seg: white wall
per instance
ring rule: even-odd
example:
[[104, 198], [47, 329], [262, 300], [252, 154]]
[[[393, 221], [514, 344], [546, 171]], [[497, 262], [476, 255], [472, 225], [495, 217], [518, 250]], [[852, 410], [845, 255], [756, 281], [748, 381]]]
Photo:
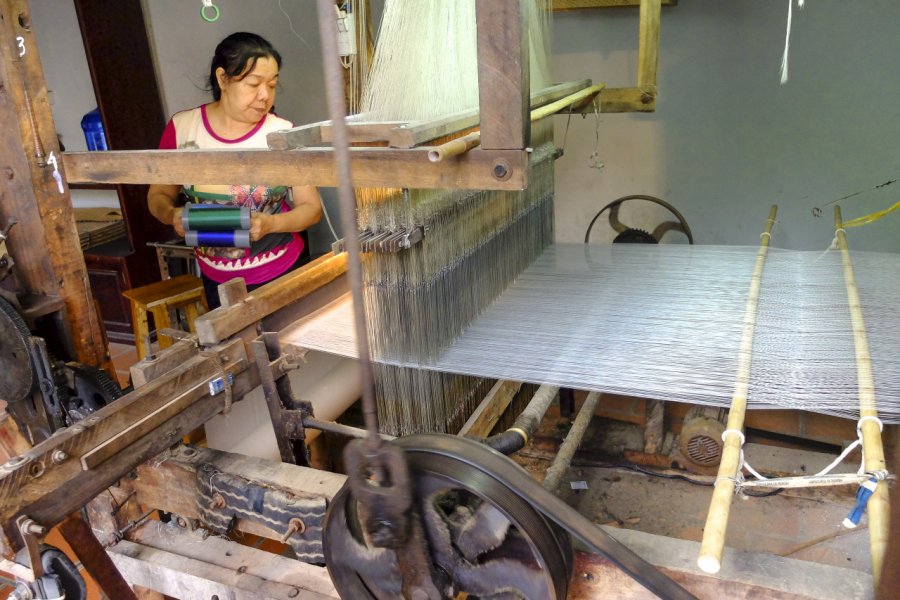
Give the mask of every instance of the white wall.
[[[890, 0], [816, 0], [794, 14], [789, 83], [780, 86], [778, 70], [783, 49], [787, 4], [784, 0], [682, 0], [677, 6], [663, 8], [657, 112], [652, 114], [613, 114], [572, 119], [565, 137], [566, 117], [556, 116], [556, 144], [565, 144], [566, 155], [557, 162], [557, 240], [580, 242], [589, 219], [605, 204], [623, 195], [641, 193], [663, 197], [685, 213], [699, 244], [756, 244], [770, 203], [781, 205], [774, 244], [795, 249], [822, 249], [831, 241], [831, 208], [828, 202], [900, 177], [895, 141], [900, 139], [900, 80], [895, 73], [900, 47], [895, 25], [900, 21], [900, 3]], [[219, 1], [221, 20], [211, 25], [199, 18], [199, 1], [145, 0], [145, 9], [157, 55], [164, 103], [169, 113], [207, 101], [204, 81], [215, 44], [227, 34], [242, 29], [260, 33], [277, 47], [285, 58], [276, 110], [299, 124], [326, 117], [315, 7], [313, 0], [280, 0], [306, 44], [293, 34], [277, 0]], [[554, 14], [554, 77], [559, 81], [589, 77], [616, 87], [633, 85], [636, 71], [637, 9], [596, 9]], [[84, 149], [79, 118], [95, 105], [71, 2], [56, 0], [30, 0], [49, 87], [54, 90], [54, 116], [68, 148]], [[897, 214], [849, 234], [852, 248], [900, 252]], [[899, 183], [843, 200], [845, 219], [890, 206], [900, 195]], [[649, 229], [657, 218], [639, 211], [632, 223]], [[312, 235], [319, 248], [330, 238], [322, 225]], [[336, 218], [332, 190], [323, 190]], [[813, 215], [814, 207], [824, 207], [821, 217]]]
[[[86, 57], [73, 2], [68, 1], [52, 0], [30, 0], [31, 15], [51, 102], [51, 107], [57, 131], [67, 151], [86, 151], [86, 141], [80, 124], [83, 115], [97, 107]], [[71, 190], [73, 205], [78, 208], [99, 206], [119, 207], [117, 192], [109, 190]]]
[[[657, 113], [600, 116], [600, 170], [587, 166], [595, 145], [596, 120], [573, 118], [563, 158], [557, 164], [557, 239], [581, 241], [588, 220], [605, 204], [623, 195], [642, 193], [663, 197], [685, 213], [699, 244], [756, 244], [771, 202], [779, 204], [779, 224], [772, 243], [799, 249], [825, 249], [832, 239], [832, 209], [828, 202], [900, 177], [897, 148], [900, 137], [900, 80], [896, 69], [900, 47], [895, 25], [900, 22], [900, 3], [887, 0], [860, 2], [817, 0], [794, 12], [788, 84], [778, 84], [784, 39], [788, 3], [782, 0], [686, 0], [662, 11]], [[615, 87], [634, 84], [636, 67], [637, 10], [580, 10], [555, 15], [554, 65], [557, 81], [589, 76]], [[849, 233], [851, 248], [899, 252], [900, 213]], [[900, 199], [899, 183], [842, 201], [845, 220], [884, 208]], [[562, 144], [565, 117], [556, 117], [557, 144]], [[822, 216], [812, 214], [815, 207], [823, 207]]]

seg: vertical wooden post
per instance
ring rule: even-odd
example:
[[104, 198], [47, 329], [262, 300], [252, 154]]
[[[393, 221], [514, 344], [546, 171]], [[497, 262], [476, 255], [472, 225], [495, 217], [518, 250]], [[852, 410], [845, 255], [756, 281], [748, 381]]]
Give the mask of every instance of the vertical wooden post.
[[[107, 353], [89, 285], [70, 196], [65, 181], [56, 131], [49, 104], [47, 90], [35, 36], [32, 30], [27, 0], [0, 0], [0, 110], [4, 125], [0, 134], [0, 175], [4, 180], [0, 216], [5, 221], [14, 219], [20, 222], [11, 231], [7, 245], [16, 263], [16, 280], [20, 292], [60, 296], [66, 306], [70, 336], [76, 360], [93, 365], [102, 365]], [[57, 161], [60, 184], [55, 180], [51, 154]]]
[[520, 0], [476, 0], [477, 44], [481, 146], [484, 150], [513, 149], [523, 149], [530, 145], [530, 99], [528, 33]]
[[658, 64], [660, 28], [661, 0], [641, 0], [639, 16], [639, 35], [637, 84], [640, 89], [655, 94]]

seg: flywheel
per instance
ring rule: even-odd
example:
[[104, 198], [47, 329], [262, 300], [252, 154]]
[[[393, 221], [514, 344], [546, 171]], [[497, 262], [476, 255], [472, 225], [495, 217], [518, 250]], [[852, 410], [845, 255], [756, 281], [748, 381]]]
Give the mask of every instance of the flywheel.
[[[471, 598], [502, 600], [560, 600], [566, 597], [572, 566], [572, 550], [568, 535], [501, 480], [479, 468], [479, 456], [490, 449], [473, 443], [470, 454], [449, 455], [435, 452], [429, 446], [429, 436], [410, 436], [396, 441], [402, 447], [408, 463], [416, 512], [421, 520], [436, 586], [444, 598], [455, 598], [464, 591]], [[324, 551], [327, 567], [341, 597], [357, 599], [401, 599], [401, 577], [395, 551], [373, 546], [363, 532], [361, 513], [366, 509], [354, 500], [349, 484], [333, 498], [324, 527]], [[520, 469], [510, 461], [510, 468]]]
[[31, 393], [34, 383], [34, 375], [28, 341], [31, 335], [25, 322], [10, 303], [4, 299], [0, 297], [0, 397], [11, 403], [19, 401], [25, 398]]

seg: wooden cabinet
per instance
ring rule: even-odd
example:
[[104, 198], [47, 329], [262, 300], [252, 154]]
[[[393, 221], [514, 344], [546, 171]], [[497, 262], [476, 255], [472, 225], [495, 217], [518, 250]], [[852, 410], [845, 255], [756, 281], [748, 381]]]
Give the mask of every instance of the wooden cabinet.
[[97, 247], [103, 254], [85, 254], [85, 260], [92, 292], [95, 299], [99, 304], [108, 339], [115, 342], [132, 343], [133, 337], [130, 308], [122, 293], [132, 287], [130, 280], [126, 259], [121, 252], [116, 253], [105, 247]]

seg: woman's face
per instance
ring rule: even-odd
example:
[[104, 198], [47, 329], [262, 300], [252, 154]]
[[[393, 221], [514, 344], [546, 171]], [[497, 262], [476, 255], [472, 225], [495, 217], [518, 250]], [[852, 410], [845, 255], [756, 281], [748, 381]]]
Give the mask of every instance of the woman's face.
[[230, 79], [225, 75], [224, 70], [220, 68], [218, 73], [223, 103], [230, 116], [242, 122], [257, 123], [270, 111], [274, 103], [278, 79], [278, 65], [272, 57], [259, 57], [252, 70], [245, 75]]

